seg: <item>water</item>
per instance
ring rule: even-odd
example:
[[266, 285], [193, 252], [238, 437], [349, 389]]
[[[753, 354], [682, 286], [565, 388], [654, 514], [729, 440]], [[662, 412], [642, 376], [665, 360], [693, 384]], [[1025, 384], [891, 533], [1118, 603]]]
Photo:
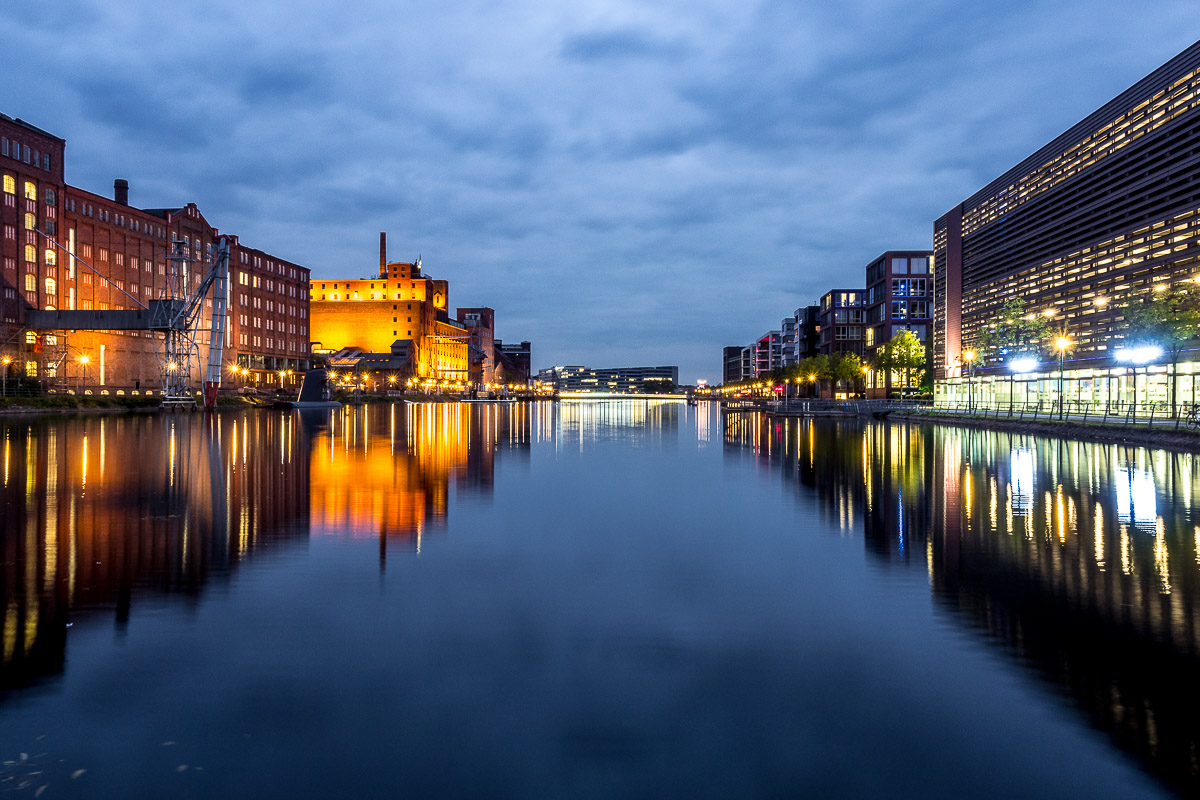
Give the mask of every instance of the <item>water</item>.
[[1155, 797], [1198, 792], [1197, 595], [1200, 590], [1200, 533], [1191, 511], [1200, 472], [1194, 456], [942, 427], [882, 423], [773, 421], [675, 402], [612, 402], [498, 406], [378, 406], [308, 414], [267, 411], [178, 416], [0, 418], [2, 452], [0, 738], [0, 793], [40, 797], [423, 796], [600, 797], [624, 796]]

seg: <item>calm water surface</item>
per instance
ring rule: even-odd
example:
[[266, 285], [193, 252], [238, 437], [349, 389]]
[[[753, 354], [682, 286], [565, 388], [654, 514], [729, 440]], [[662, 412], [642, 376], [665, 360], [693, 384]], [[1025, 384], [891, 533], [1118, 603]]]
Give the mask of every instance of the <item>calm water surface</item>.
[[1200, 473], [1194, 456], [933, 426], [827, 421], [782, 423], [673, 402], [611, 402], [504, 406], [377, 406], [308, 415], [282, 412], [2, 419], [0, 793], [18, 797], [482, 796], [521, 797], [1153, 797], [1200, 793], [1199, 526], [1191, 511]]

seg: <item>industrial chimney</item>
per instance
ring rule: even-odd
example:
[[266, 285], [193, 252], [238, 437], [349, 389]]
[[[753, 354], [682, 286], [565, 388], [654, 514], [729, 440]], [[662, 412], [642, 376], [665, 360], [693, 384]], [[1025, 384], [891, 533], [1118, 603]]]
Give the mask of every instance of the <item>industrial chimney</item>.
[[380, 232], [379, 257], [379, 268], [381, 277], [386, 278], [387, 274], [386, 243], [386, 232]]
[[127, 180], [119, 178], [114, 181], [114, 201], [122, 205], [128, 205], [128, 197], [129, 185]]

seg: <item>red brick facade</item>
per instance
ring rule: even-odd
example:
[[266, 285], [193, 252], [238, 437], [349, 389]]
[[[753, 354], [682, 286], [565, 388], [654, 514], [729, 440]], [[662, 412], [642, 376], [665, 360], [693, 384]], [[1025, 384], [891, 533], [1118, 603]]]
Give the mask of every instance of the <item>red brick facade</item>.
[[[23, 328], [26, 309], [102, 310], [136, 308], [162, 296], [169, 272], [168, 257], [178, 239], [189, 262], [187, 290], [195, 290], [207, 269], [205, 263], [220, 233], [192, 203], [179, 208], [139, 209], [128, 205], [128, 185], [117, 180], [113, 199], [65, 184], [63, 169], [64, 141], [21, 121], [0, 115], [0, 174], [4, 182], [0, 226], [0, 354], [13, 360], [9, 375], [34, 377], [46, 388], [62, 391], [148, 391], [160, 387], [158, 350], [160, 335], [147, 331], [31, 331]], [[281, 370], [289, 384], [308, 366], [308, 269], [245, 246], [232, 236], [224, 380], [228, 383], [278, 384]], [[198, 387], [207, 360], [211, 296], [201, 310], [200, 351], [191, 375]]]

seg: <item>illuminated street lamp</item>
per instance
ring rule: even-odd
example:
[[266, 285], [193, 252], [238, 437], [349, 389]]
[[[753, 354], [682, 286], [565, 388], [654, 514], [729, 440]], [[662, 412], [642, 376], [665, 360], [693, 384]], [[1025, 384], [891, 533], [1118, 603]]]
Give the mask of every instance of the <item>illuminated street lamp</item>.
[[1059, 419], [1063, 420], [1065, 402], [1064, 393], [1064, 358], [1065, 352], [1072, 344], [1071, 340], [1065, 335], [1059, 335], [1054, 341], [1055, 346], [1058, 351], [1060, 368], [1059, 370], [1058, 393], [1059, 407]]
[[9, 367], [12, 361], [12, 357], [5, 356], [2, 360], [2, 378], [0, 378], [0, 396], [6, 396], [6, 386]]
[[82, 368], [82, 372], [80, 388], [80, 393], [82, 394], [86, 386], [87, 378], [87, 367], [90, 362], [90, 358], [85, 353], [84, 355], [80, 355], [78, 360]]
[[968, 410], [973, 412], [973, 379], [972, 370], [973, 364], [977, 357], [976, 351], [972, 350], [967, 350], [962, 353], [962, 358], [965, 362], [967, 366], [968, 380]]

